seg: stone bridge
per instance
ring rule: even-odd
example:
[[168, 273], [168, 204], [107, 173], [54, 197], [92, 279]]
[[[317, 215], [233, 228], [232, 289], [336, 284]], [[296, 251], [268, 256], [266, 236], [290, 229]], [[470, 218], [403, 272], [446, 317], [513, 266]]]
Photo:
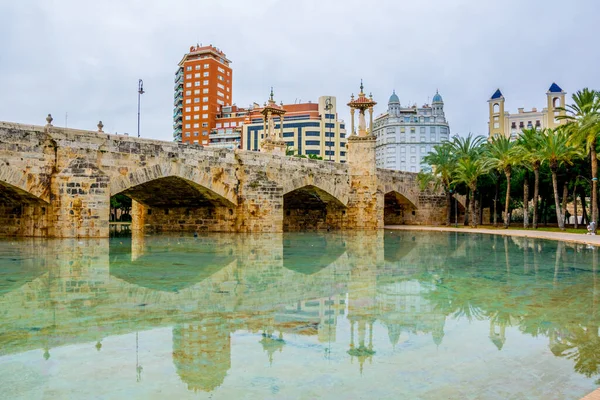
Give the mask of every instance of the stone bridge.
[[445, 204], [443, 196], [430, 188], [425, 191], [419, 190], [415, 174], [375, 168], [374, 138], [349, 138], [347, 164], [341, 164], [239, 150], [217, 149], [96, 132], [46, 126], [37, 126], [0, 122], [0, 236], [107, 237], [109, 232], [110, 198], [117, 194], [123, 194], [133, 199], [132, 228], [153, 231], [273, 232], [307, 230], [355, 229], [365, 230], [380, 229], [386, 224], [436, 224], [444, 221]]

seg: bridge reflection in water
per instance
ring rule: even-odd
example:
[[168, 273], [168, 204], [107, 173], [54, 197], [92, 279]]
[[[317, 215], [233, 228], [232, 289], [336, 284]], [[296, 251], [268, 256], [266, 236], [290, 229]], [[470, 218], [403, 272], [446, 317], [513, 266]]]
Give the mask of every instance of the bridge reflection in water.
[[[55, 348], [90, 343], [103, 355], [109, 338], [135, 333], [137, 341], [146, 332], [161, 328], [171, 329], [173, 367], [188, 390], [210, 392], [224, 389], [230, 377], [244, 376], [245, 367], [231, 360], [245, 359], [246, 345], [235, 346], [235, 342], [252, 343], [263, 353], [265, 367], [320, 368], [321, 359], [334, 364], [342, 375], [379, 369], [402, 354], [425, 369], [447, 361], [446, 368], [456, 368], [456, 357], [469, 359], [474, 353], [492, 359], [513, 341], [506, 357], [524, 358], [519, 342], [544, 341], [541, 352], [568, 364], [569, 384], [564, 384], [566, 367], [552, 372], [544, 371], [547, 390], [566, 395], [587, 393], [600, 373], [600, 352], [597, 268], [597, 250], [582, 246], [520, 238], [401, 232], [358, 232], [327, 234], [288, 233], [255, 235], [211, 234], [200, 236], [139, 236], [86, 240], [25, 240], [0, 242], [0, 317], [0, 371], [7, 375], [3, 362], [35, 349], [42, 362], [52, 362]], [[467, 389], [438, 371], [426, 380], [448, 397]], [[537, 383], [517, 379], [516, 385], [536, 387], [540, 395], [544, 393]], [[144, 380], [144, 369], [136, 357], [137, 380]], [[286, 353], [297, 355], [300, 350], [305, 358], [287, 359]], [[445, 344], [447, 329], [456, 336]], [[526, 368], [541, 368], [539, 361]], [[449, 353], [447, 359], [439, 355], [441, 350]], [[411, 372], [408, 364], [398, 369]], [[341, 366], [349, 362], [351, 370]], [[436, 376], [441, 382], [431, 383]]]

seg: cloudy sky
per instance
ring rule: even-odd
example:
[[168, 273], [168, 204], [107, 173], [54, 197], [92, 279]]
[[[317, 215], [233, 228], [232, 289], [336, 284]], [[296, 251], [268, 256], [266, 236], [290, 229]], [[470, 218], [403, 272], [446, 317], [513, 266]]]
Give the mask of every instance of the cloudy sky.
[[[172, 140], [173, 80], [178, 63], [191, 44], [212, 44], [222, 49], [233, 62], [233, 100], [242, 106], [266, 100], [270, 86], [274, 86], [276, 101], [316, 100], [321, 95], [334, 95], [344, 104], [358, 89], [360, 78], [379, 103], [375, 113], [384, 112], [393, 88], [403, 104], [426, 103], [438, 88], [443, 97], [452, 133], [487, 133], [487, 100], [498, 86], [506, 96], [508, 110], [545, 106], [545, 92], [554, 80], [570, 94], [583, 87], [600, 88], [600, 48], [597, 25], [600, 17], [600, 0], [431, 0], [427, 1], [385, 0], [261, 0], [252, 2], [232, 0], [159, 1], [151, 0], [0, 0], [0, 120], [42, 125], [47, 112], [55, 117], [54, 125], [63, 126], [68, 112], [68, 127], [93, 129], [101, 118], [107, 132], [137, 132], [137, 79], [143, 78], [146, 92], [142, 97], [142, 137]], [[350, 118], [345, 106], [338, 109], [341, 119]]]

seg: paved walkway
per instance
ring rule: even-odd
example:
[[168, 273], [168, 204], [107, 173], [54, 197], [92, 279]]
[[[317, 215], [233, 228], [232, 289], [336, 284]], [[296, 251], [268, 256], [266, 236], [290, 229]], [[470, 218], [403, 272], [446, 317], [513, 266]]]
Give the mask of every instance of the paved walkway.
[[581, 399], [582, 400], [600, 400], [600, 389], [597, 389], [597, 390], [589, 394]]
[[588, 244], [600, 246], [600, 235], [590, 235], [574, 233], [541, 231], [535, 230], [516, 230], [496, 228], [472, 228], [468, 227], [458, 228], [439, 226], [395, 225], [386, 225], [385, 229], [416, 231], [428, 231], [451, 232], [473, 233], [492, 234], [507, 236], [525, 237], [564, 241]]

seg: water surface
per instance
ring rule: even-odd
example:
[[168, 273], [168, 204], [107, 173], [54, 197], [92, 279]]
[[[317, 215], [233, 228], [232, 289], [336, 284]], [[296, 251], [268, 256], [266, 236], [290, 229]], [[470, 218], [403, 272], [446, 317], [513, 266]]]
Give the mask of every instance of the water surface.
[[15, 399], [62, 398], [113, 398], [310, 399], [315, 398], [364, 399], [577, 399], [596, 388], [595, 381], [600, 378], [599, 295], [596, 248], [535, 239], [449, 233], [388, 231], [375, 233], [283, 234], [248, 235], [212, 234], [199, 237], [169, 235], [121, 237], [99, 240], [0, 240], [0, 397]]

